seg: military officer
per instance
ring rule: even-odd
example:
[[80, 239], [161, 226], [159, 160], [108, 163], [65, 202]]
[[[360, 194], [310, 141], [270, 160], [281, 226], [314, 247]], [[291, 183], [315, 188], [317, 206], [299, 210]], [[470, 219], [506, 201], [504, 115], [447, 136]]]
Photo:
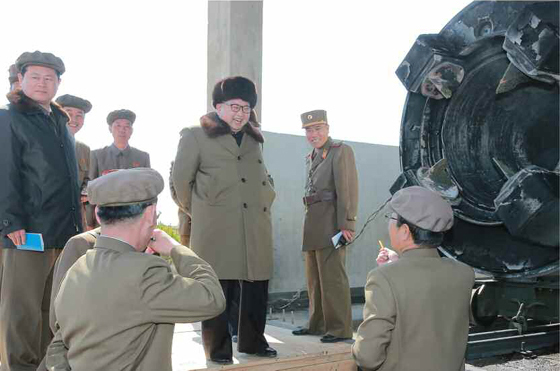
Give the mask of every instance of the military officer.
[[[52, 335], [48, 325], [52, 272], [55, 260], [70, 237], [81, 232], [80, 198], [74, 141], [67, 129], [68, 116], [53, 100], [65, 69], [63, 61], [52, 54], [37, 51], [23, 53], [16, 62], [21, 89], [17, 89], [8, 95], [10, 106], [0, 109], [0, 173], [5, 175], [0, 177], [0, 235], [3, 247], [2, 299], [0, 303], [0, 349], [2, 360], [1, 370], [24, 370], [35, 369], [41, 360]], [[24, 250], [20, 247], [27, 243], [27, 233], [41, 233], [44, 248], [42, 252]]]
[[[65, 94], [57, 98], [56, 102], [69, 114], [70, 120], [67, 125], [69, 131], [73, 137], [81, 130], [84, 124], [86, 114], [90, 112], [92, 105], [89, 101], [73, 95]], [[76, 157], [78, 164], [78, 177], [80, 186], [82, 207], [82, 214], [83, 226], [87, 225], [86, 220], [86, 204], [87, 202], [86, 187], [89, 180], [90, 148], [84, 143], [75, 139], [75, 145]]]
[[[133, 132], [133, 125], [137, 116], [133, 111], [125, 109], [121, 109], [110, 112], [107, 117], [107, 122], [109, 126], [109, 130], [113, 137], [113, 143], [109, 146], [91, 151], [89, 175], [90, 180], [96, 179], [100, 176], [117, 169], [127, 169], [139, 167], [150, 167], [150, 158], [149, 154], [130, 146], [129, 141]], [[88, 226], [93, 229], [97, 224], [93, 211], [93, 207], [88, 207]]]
[[322, 334], [321, 342], [337, 342], [352, 337], [351, 301], [349, 283], [345, 268], [346, 246], [334, 247], [331, 238], [340, 233], [348, 243], [353, 240], [357, 216], [358, 194], [358, 182], [354, 154], [352, 148], [343, 142], [333, 141], [329, 136], [329, 127], [326, 110], [316, 110], [301, 114], [302, 126], [306, 133], [307, 140], [313, 149], [306, 158], [307, 166], [307, 178], [304, 201], [306, 208], [303, 237], [303, 243], [309, 300], [309, 321], [307, 327], [293, 331], [293, 335]]
[[[216, 316], [225, 309], [225, 300], [218, 278], [211, 266], [186, 247], [179, 244], [164, 232], [156, 229], [156, 207], [157, 197], [164, 187], [164, 180], [156, 170], [144, 168], [117, 170], [88, 183], [88, 194], [91, 203], [97, 205], [97, 213], [101, 226], [100, 235], [96, 237], [95, 248], [89, 250], [71, 266], [61, 284], [55, 302], [57, 333], [48, 350], [46, 363], [48, 370], [113, 370], [118, 369], [171, 371], [171, 352], [174, 324], [195, 322]], [[174, 268], [161, 257], [152, 255], [153, 251], [171, 257]]]
[[9, 75], [10, 91], [13, 91], [21, 88], [21, 85], [18, 79], [18, 74], [19, 72], [15, 64], [12, 64], [9, 68]]
[[352, 352], [358, 366], [368, 370], [400, 371], [425, 370], [437, 371], [464, 370], [465, 353], [468, 339], [470, 299], [475, 276], [473, 269], [462, 263], [439, 256], [437, 248], [443, 240], [444, 234], [453, 226], [453, 212], [449, 204], [433, 191], [416, 186], [396, 191], [389, 204], [392, 210], [388, 227], [392, 247], [399, 255], [398, 260], [388, 263], [386, 257], [382, 257], [383, 265], [371, 271], [368, 275], [365, 291], [364, 321], [358, 329]]

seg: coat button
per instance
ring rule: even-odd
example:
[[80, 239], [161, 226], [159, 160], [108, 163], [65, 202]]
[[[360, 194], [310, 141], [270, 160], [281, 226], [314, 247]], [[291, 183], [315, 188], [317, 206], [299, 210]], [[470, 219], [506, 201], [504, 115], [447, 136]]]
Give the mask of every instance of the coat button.
[[263, 211], [266, 212], [267, 211], [267, 207], [264, 207]]
[[63, 148], [65, 146], [62, 144], [60, 144], [60, 147]]
[[248, 207], [247, 203], [243, 203], [243, 207], [246, 208]]
[[241, 156], [238, 156], [237, 159], [240, 160], [241, 160]]
[[241, 178], [241, 180], [244, 184], [246, 181], [246, 179], [245, 178]]
[[262, 184], [264, 186], [266, 186], [266, 181], [263, 181]]
[[259, 159], [258, 162], [260, 164], [262, 164], [262, 160]]

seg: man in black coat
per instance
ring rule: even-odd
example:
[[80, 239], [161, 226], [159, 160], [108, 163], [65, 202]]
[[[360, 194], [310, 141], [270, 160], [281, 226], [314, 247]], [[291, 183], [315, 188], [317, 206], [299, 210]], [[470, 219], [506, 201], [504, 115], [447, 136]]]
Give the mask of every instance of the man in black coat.
[[[2, 361], [1, 370], [35, 370], [43, 357], [52, 336], [48, 325], [52, 270], [56, 259], [69, 238], [82, 231], [76, 157], [74, 150], [74, 141], [66, 127], [68, 116], [57, 104], [52, 102], [60, 82], [60, 77], [65, 70], [62, 60], [52, 54], [37, 51], [32, 53], [23, 53], [16, 62], [21, 88], [8, 94], [9, 106], [0, 109], [0, 236], [3, 246], [3, 260], [2, 299], [0, 303], [0, 353]], [[32, 251], [24, 249], [25, 244], [31, 241], [29, 233], [39, 234], [43, 244], [43, 251]]]

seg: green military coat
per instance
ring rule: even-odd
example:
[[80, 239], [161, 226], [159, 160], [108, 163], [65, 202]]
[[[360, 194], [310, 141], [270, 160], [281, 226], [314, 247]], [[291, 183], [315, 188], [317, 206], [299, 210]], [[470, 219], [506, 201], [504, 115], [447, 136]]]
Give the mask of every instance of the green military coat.
[[315, 198], [312, 204], [306, 206], [303, 237], [303, 251], [316, 250], [333, 247], [331, 238], [343, 229], [355, 231], [358, 205], [358, 180], [354, 154], [351, 147], [341, 142], [334, 142], [330, 137], [322, 148], [313, 150], [306, 158], [306, 170], [307, 176], [305, 196]]
[[368, 275], [365, 291], [364, 321], [358, 328], [356, 340], [352, 348], [352, 353], [358, 365], [367, 370], [400, 371], [426, 370], [435, 371], [455, 371], [464, 370], [464, 360], [468, 337], [470, 299], [475, 276], [473, 269], [464, 264], [445, 258], [440, 258], [436, 248], [406, 250], [397, 262], [387, 264], [372, 270]]
[[92, 180], [104, 174], [109, 170], [122, 169], [127, 169], [139, 167], [150, 167], [150, 159], [149, 154], [130, 146], [121, 151], [113, 143], [111, 145], [91, 152], [91, 156], [89, 174], [89, 178]]
[[232, 135], [229, 127], [214, 112], [201, 117], [201, 126], [186, 128], [181, 133], [181, 138], [173, 168], [172, 180], [179, 204], [192, 217], [191, 234], [191, 248], [200, 256], [211, 264], [220, 279], [267, 280], [272, 277], [273, 265], [273, 253], [271, 207], [275, 197], [275, 193], [269, 181], [260, 146], [264, 139], [259, 129], [250, 124], [246, 124], [243, 129], [244, 133], [240, 148]]
[[90, 154], [90, 149], [87, 145], [80, 141], [76, 140], [75, 145], [76, 158], [78, 163], [78, 179], [80, 187], [80, 192], [86, 189], [89, 178]]
[[171, 351], [174, 323], [196, 322], [215, 317], [225, 309], [225, 300], [220, 283], [212, 268], [189, 249], [183, 246], [174, 247], [171, 251], [171, 258], [177, 274], [166, 261], [160, 257], [139, 252], [125, 242], [100, 235], [94, 248], [88, 251], [68, 270], [55, 300], [55, 310], [59, 328], [47, 352], [46, 366], [50, 370], [66, 370], [67, 365], [73, 370], [101, 370], [172, 371]]

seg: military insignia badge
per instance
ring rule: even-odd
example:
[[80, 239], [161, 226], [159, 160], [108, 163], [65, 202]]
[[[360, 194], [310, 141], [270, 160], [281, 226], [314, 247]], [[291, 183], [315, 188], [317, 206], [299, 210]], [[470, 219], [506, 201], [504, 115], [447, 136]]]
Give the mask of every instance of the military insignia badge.
[[141, 166], [140, 162], [133, 162], [132, 165], [134, 167], [140, 167]]

